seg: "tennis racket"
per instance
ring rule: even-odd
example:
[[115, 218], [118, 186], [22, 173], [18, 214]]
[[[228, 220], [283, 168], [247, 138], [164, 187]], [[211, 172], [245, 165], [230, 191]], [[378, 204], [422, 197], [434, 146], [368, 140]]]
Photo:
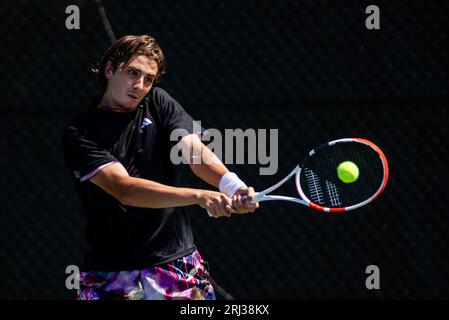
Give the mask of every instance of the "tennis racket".
[[[386, 187], [389, 174], [388, 162], [382, 150], [375, 144], [365, 139], [357, 138], [345, 138], [332, 141], [322, 145], [310, 151], [308, 155], [303, 161], [301, 165], [297, 165], [286, 177], [266, 190], [256, 193], [252, 203], [277, 200], [289, 201], [305, 205], [319, 211], [334, 213], [347, 211], [359, 208], [370, 203], [378, 197]], [[353, 183], [346, 183], [338, 178], [337, 168], [343, 161], [352, 161], [359, 169], [359, 176]], [[287, 196], [270, 194], [293, 176], [295, 177], [295, 183], [299, 198]]]

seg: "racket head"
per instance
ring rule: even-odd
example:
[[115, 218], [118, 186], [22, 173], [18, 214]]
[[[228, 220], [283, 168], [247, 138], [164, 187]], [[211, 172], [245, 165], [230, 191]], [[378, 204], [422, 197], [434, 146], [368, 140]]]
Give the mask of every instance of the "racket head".
[[[371, 202], [379, 196], [385, 188], [389, 177], [389, 171], [387, 159], [381, 149], [371, 141], [360, 138], [345, 138], [332, 141], [322, 145], [310, 151], [308, 156], [304, 160], [295, 177], [296, 187], [299, 194], [309, 207], [321, 211], [334, 213], [349, 211], [363, 206]], [[359, 167], [359, 176], [357, 180], [351, 183], [345, 183], [338, 178], [337, 166], [344, 161], [351, 161]]]

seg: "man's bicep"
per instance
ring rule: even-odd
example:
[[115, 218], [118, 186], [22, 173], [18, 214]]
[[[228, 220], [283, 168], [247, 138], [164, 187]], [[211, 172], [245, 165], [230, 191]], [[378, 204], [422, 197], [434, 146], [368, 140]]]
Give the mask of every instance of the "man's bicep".
[[89, 179], [90, 181], [98, 186], [108, 193], [120, 200], [123, 193], [123, 184], [125, 180], [129, 177], [128, 173], [121, 163], [115, 162], [101, 169], [94, 175]]

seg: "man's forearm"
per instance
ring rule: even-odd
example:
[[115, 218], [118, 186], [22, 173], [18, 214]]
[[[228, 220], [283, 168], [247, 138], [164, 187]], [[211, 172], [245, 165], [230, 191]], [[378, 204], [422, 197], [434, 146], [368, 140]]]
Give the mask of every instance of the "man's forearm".
[[229, 216], [233, 211], [232, 202], [226, 195], [219, 192], [207, 190], [187, 188], [179, 188], [144, 179], [134, 177], [130, 177], [128, 173], [121, 163], [114, 163], [103, 168], [89, 180], [114, 197], [123, 204], [136, 207], [153, 208], [161, 208], [185, 206], [197, 204], [212, 213], [214, 217]]
[[198, 204], [201, 191], [200, 189], [184, 188], [174, 187], [143, 179], [131, 177], [127, 177], [119, 184], [121, 184], [120, 188], [123, 190], [119, 199], [123, 204], [137, 207], [156, 208], [160, 208], [184, 206]]
[[201, 146], [201, 159], [200, 163], [196, 164], [192, 159], [190, 162], [190, 167], [192, 171], [197, 176], [206, 182], [218, 188], [221, 177], [229, 171], [217, 156], [209, 149], [205, 146]]

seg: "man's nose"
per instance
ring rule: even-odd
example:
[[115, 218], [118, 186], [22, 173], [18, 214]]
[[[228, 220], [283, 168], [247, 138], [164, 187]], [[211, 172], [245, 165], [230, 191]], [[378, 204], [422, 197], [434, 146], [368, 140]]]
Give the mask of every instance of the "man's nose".
[[143, 89], [144, 85], [144, 79], [143, 77], [139, 77], [141, 78], [137, 79], [133, 86], [135, 90], [136, 89]]

